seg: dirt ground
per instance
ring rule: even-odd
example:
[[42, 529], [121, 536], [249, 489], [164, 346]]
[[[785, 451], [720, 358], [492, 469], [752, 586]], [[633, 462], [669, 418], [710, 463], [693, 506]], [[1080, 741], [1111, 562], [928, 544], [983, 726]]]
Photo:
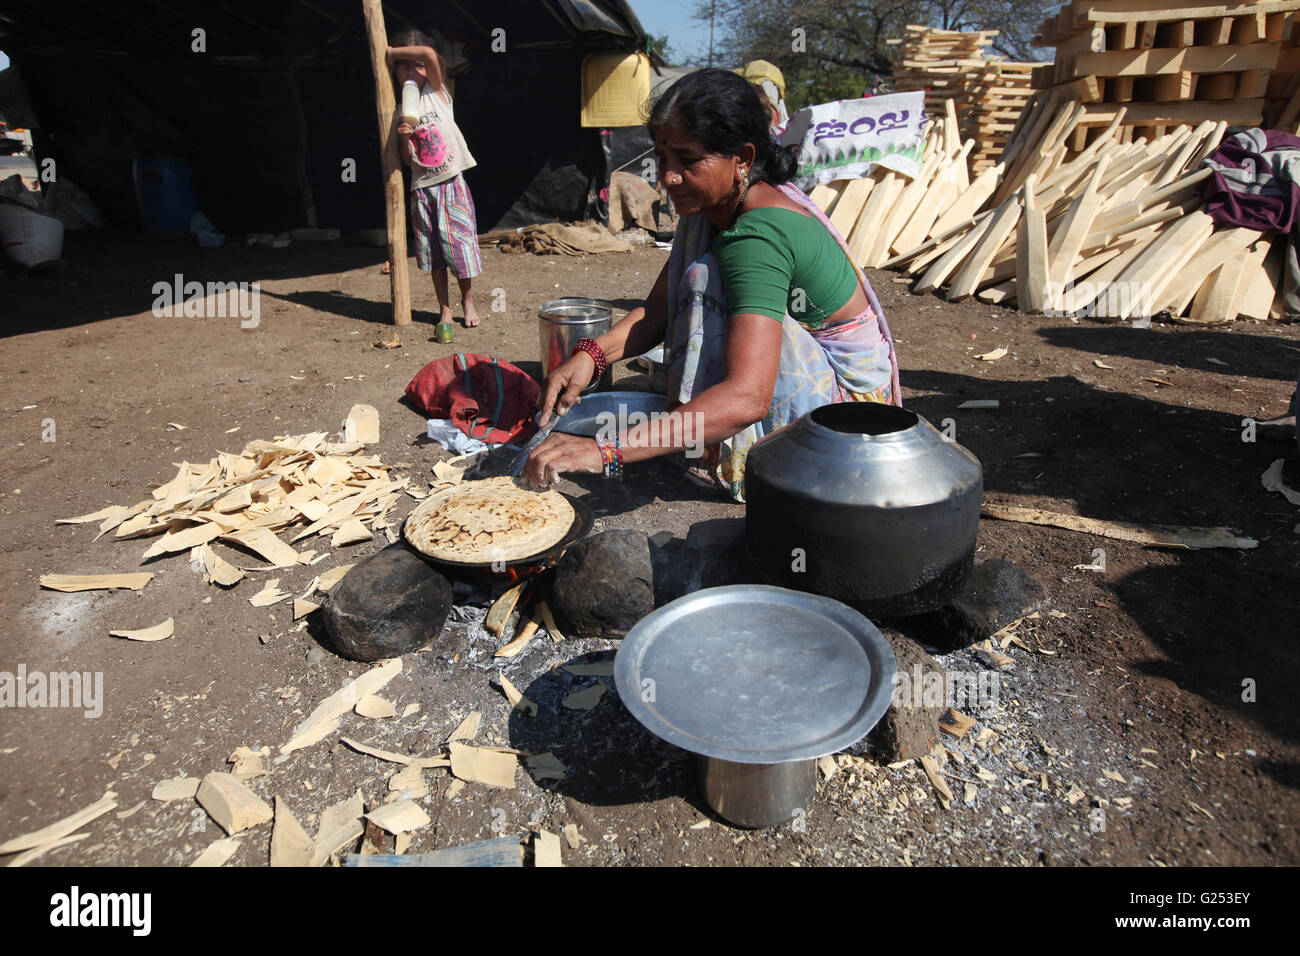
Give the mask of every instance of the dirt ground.
[[[1043, 583], [1056, 613], [1023, 623], [1007, 647], [998, 705], [962, 740], [945, 736], [948, 809], [915, 763], [893, 768], [842, 756], [804, 820], [764, 831], [735, 830], [708, 811], [695, 789], [690, 758], [645, 733], [619, 703], [610, 677], [577, 677], [555, 665], [612, 660], [613, 642], [538, 640], [503, 666], [471, 618], [455, 626], [457, 652], [411, 654], [383, 696], [418, 713], [389, 721], [345, 716], [340, 733], [392, 751], [432, 755], [470, 709], [484, 714], [478, 740], [554, 754], [566, 768], [564, 779], [537, 779], [521, 766], [514, 791], [471, 785], [450, 795], [447, 770], [427, 770], [429, 825], [415, 834], [409, 853], [574, 824], [579, 838], [563, 847], [566, 865], [1078, 864], [1167, 865], [1300, 863], [1300, 730], [1295, 691], [1300, 675], [1295, 602], [1300, 512], [1259, 481], [1277, 448], [1243, 442], [1242, 418], [1282, 414], [1300, 366], [1300, 328], [1273, 323], [1208, 330], [1156, 324], [1146, 329], [1040, 317], [911, 294], [893, 273], [871, 275], [898, 341], [906, 404], [938, 425], [946, 418], [985, 468], [986, 500], [1122, 521], [1230, 527], [1260, 542], [1253, 550], [1167, 551], [1046, 527], [982, 520], [978, 557], [1006, 557]], [[398, 400], [423, 363], [458, 350], [494, 354], [536, 371], [538, 303], [560, 295], [604, 296], [627, 310], [646, 292], [668, 253], [658, 249], [581, 259], [485, 253], [485, 275], [475, 285], [487, 321], [445, 346], [432, 342], [433, 287], [421, 274], [413, 284], [417, 318], [393, 351], [372, 346], [391, 335], [381, 249], [340, 243], [206, 250], [119, 233], [69, 234], [63, 278], [0, 279], [0, 443], [0, 615], [5, 621], [0, 670], [103, 672], [104, 714], [94, 720], [68, 708], [0, 712], [0, 841], [44, 826], [115, 790], [119, 807], [86, 827], [87, 838], [48, 853], [43, 865], [186, 865], [224, 833], [191, 801], [155, 803], [149, 793], [161, 779], [220, 771], [237, 746], [278, 748], [307, 712], [365, 667], [316, 651], [325, 639], [317, 622], [298, 630], [287, 604], [255, 609], [246, 601], [267, 575], [257, 571], [229, 593], [203, 583], [181, 555], [149, 562], [157, 577], [142, 591], [60, 593], [39, 588], [39, 574], [135, 571], [147, 541], [94, 539], [93, 525], [56, 525], [54, 520], [140, 500], [184, 459], [201, 462], [253, 439], [338, 428], [353, 403], [380, 409], [383, 461], [424, 482], [441, 450], [423, 438], [424, 420]], [[263, 798], [283, 797], [311, 834], [322, 811], [359, 789], [367, 801], [383, 800], [394, 766], [352, 751], [332, 738], [290, 756], [250, 784]], [[654, 465], [634, 466], [621, 489], [583, 481], [601, 526], [684, 534], [700, 519], [744, 514]], [[262, 282], [260, 325], [243, 330], [236, 318], [155, 318], [153, 285], [180, 273], [188, 280]], [[382, 535], [309, 567], [274, 572], [296, 593], [321, 571], [379, 550]], [[153, 624], [173, 616], [177, 636], [155, 645], [112, 639], [107, 631]], [[245, 832], [231, 865], [266, 864], [270, 826]], [[540, 707], [536, 718], [512, 713], [496, 682], [500, 671]], [[609, 691], [590, 712], [560, 707], [562, 697], [601, 680]], [[995, 665], [975, 649], [938, 655], [948, 669], [974, 673]], [[957, 410], [968, 399], [998, 399], [997, 410]], [[1086, 570], [1097, 547], [1105, 550], [1105, 571]], [[996, 362], [974, 358], [1002, 345], [1011, 352]]]

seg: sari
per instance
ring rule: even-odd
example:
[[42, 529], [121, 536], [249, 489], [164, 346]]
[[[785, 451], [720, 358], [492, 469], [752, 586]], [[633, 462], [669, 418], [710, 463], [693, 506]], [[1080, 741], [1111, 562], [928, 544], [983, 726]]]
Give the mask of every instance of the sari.
[[[705, 447], [704, 460], [711, 477], [737, 501], [743, 501], [744, 462], [753, 443], [823, 405], [847, 400], [902, 404], [894, 342], [876, 296], [862, 271], [853, 265], [869, 304], [859, 316], [811, 327], [786, 314], [783, 320], [780, 365], [772, 402], [766, 417], [718, 444]], [[683, 217], [678, 226], [668, 264], [669, 313], [665, 339], [668, 409], [676, 408], [726, 378], [725, 353], [729, 314], [720, 266], [711, 249], [716, 230], [702, 214]], [[852, 262], [848, 246], [819, 208], [792, 183], [775, 187], [822, 223]]]

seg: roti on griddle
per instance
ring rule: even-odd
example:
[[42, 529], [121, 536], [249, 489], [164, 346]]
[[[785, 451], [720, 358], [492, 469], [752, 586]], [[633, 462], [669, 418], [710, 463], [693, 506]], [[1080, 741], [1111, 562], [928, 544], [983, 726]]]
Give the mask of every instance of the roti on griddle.
[[564, 496], [553, 490], [538, 492], [519, 487], [510, 476], [465, 482], [446, 490], [433, 493], [408, 516], [404, 528], [408, 541], [425, 555], [436, 559], [466, 563], [512, 562], [538, 554], [559, 543], [567, 533], [575, 518], [574, 509]]

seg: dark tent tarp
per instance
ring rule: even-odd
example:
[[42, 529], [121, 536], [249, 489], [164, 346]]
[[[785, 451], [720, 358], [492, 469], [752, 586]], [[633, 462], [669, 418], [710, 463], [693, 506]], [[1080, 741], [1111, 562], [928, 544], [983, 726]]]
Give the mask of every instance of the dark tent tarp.
[[[120, 224], [138, 221], [132, 177], [135, 156], [166, 155], [187, 159], [194, 168], [201, 208], [223, 231], [276, 230], [306, 225], [313, 206], [318, 225], [345, 229], [383, 226], [379, 155], [372, 79], [360, 0], [140, 0], [127, 4], [66, 0], [0, 0], [0, 46], [20, 68], [39, 124], [38, 156], [55, 158], [57, 170], [81, 186]], [[484, 230], [534, 222], [585, 218], [608, 176], [599, 130], [579, 127], [581, 59], [596, 50], [644, 48], [644, 33], [624, 0], [392, 0], [384, 4], [387, 29], [434, 29], [465, 46], [470, 69], [456, 78], [456, 117], [479, 166], [466, 174]], [[355, 183], [343, 176], [345, 160], [355, 160]], [[195, 30], [203, 30], [203, 50], [196, 50]]]

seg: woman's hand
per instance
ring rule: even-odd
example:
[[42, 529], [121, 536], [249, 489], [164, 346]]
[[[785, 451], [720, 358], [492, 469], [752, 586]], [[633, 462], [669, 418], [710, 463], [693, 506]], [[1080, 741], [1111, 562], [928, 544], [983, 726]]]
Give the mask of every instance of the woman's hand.
[[[541, 416], [537, 424], [544, 427], [550, 420], [553, 414], [563, 416], [575, 405], [579, 403], [582, 390], [591, 384], [596, 368], [593, 358], [584, 352], [579, 352], [554, 369], [546, 379], [538, 404]], [[545, 448], [549, 441], [541, 446]]]
[[397, 131], [399, 135], [404, 141], [408, 140], [415, 132], [414, 128], [407, 122], [404, 121], [397, 126]]
[[547, 488], [563, 473], [602, 473], [604, 469], [604, 459], [596, 439], [562, 434], [551, 434], [530, 456], [523, 473], [525, 483], [535, 488]]

